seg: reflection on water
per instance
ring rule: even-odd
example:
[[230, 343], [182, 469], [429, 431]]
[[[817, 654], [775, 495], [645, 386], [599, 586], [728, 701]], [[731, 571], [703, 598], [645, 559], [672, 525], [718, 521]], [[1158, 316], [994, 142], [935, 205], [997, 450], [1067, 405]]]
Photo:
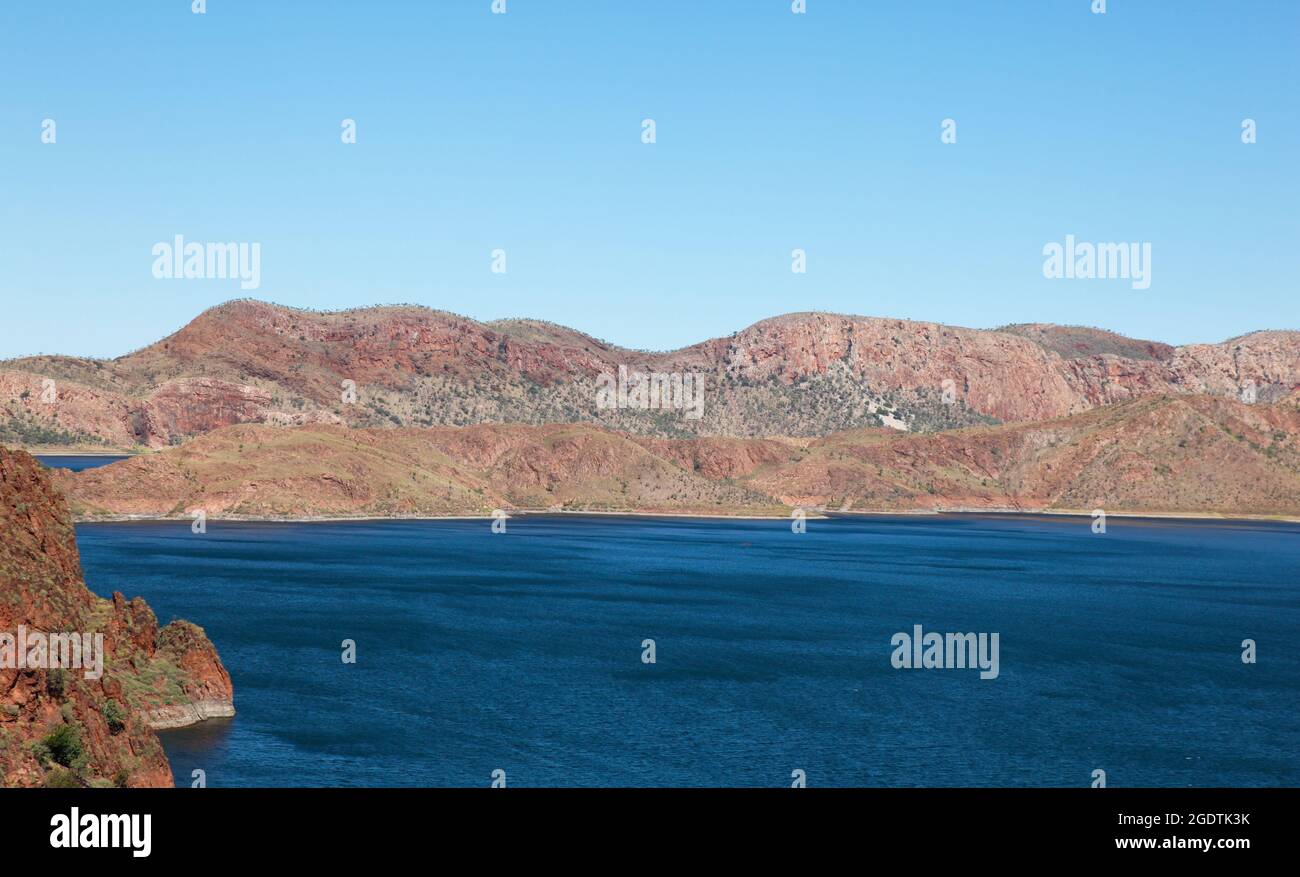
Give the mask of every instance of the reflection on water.
[[211, 718], [190, 727], [160, 731], [159, 736], [168, 755], [178, 786], [184, 784], [186, 778], [193, 780], [193, 771], [200, 768], [204, 771], [207, 785], [217, 787], [222, 785], [220, 773], [213, 771], [213, 765], [220, 763], [227, 757], [231, 736], [232, 727], [237, 718]]

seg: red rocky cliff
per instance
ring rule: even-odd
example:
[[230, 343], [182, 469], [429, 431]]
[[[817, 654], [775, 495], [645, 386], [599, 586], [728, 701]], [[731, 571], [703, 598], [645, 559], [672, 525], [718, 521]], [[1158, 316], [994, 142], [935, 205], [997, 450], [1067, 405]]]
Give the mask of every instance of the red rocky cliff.
[[[172, 786], [172, 773], [154, 729], [188, 724], [210, 716], [234, 714], [231, 680], [201, 628], [180, 620], [159, 629], [156, 618], [145, 602], [115, 594], [111, 601], [95, 597], [84, 585], [72, 523], [63, 497], [54, 490], [43, 468], [29, 455], [0, 447], [0, 634], [14, 638], [7, 659], [0, 641], [0, 784], [7, 786]], [[101, 634], [103, 638], [103, 675], [89, 679], [84, 668], [18, 668], [13, 655], [20, 628], [28, 632]]]

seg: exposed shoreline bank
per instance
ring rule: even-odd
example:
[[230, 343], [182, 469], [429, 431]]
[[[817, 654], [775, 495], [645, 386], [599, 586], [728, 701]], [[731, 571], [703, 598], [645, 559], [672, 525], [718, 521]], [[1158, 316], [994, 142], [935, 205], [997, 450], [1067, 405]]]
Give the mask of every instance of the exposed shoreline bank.
[[154, 731], [174, 730], [194, 726], [210, 719], [221, 718], [232, 718], [237, 714], [232, 701], [208, 698], [179, 704], [173, 704], [146, 711], [145, 719]]
[[[933, 517], [945, 515], [967, 516], [994, 515], [1092, 518], [1092, 512], [1086, 510], [952, 507], [935, 509], [857, 510], [849, 511], [804, 509], [808, 520], [828, 520], [836, 518]], [[781, 515], [671, 512], [656, 511], [537, 510], [507, 510], [507, 518], [540, 517], [588, 517], [790, 521], [792, 513]], [[308, 516], [274, 517], [230, 515], [207, 517], [208, 522], [257, 523], [320, 523], [410, 521], [491, 521], [494, 516], [483, 514], [460, 515], [408, 515]], [[1167, 521], [1217, 521], [1300, 524], [1300, 517], [1283, 515], [1248, 515], [1208, 512], [1107, 511], [1106, 518], [1145, 519]], [[193, 522], [193, 517], [169, 515], [74, 515], [74, 523]]]
[[144, 452], [137, 450], [107, 450], [100, 448], [81, 450], [64, 446], [53, 450], [16, 446], [6, 446], [14, 450], [21, 450], [35, 457], [126, 457], [145, 456], [152, 452]]

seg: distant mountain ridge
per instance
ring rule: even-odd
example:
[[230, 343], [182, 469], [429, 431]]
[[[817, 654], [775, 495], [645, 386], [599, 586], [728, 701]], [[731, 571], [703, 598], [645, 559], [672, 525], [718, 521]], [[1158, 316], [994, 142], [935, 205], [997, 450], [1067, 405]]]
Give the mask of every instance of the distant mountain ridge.
[[[207, 310], [168, 338], [111, 361], [44, 355], [0, 362], [0, 441], [27, 445], [93, 443], [115, 448], [168, 446], [231, 424], [387, 426], [465, 426], [483, 423], [585, 423], [641, 435], [668, 437], [817, 436], [892, 422], [923, 433], [993, 422], [1041, 422], [1144, 396], [1194, 394], [1275, 402], [1300, 389], [1300, 331], [1260, 331], [1221, 343], [1175, 347], [1092, 329], [1031, 323], [981, 331], [932, 323], [818, 313], [793, 313], [764, 320], [730, 335], [664, 353], [631, 351], [558, 325], [532, 320], [481, 322], [424, 307], [398, 306], [320, 313], [241, 299]], [[594, 403], [597, 378], [622, 366], [646, 371], [703, 373], [706, 381], [705, 415], [695, 422], [674, 411], [598, 410]], [[347, 381], [355, 383], [356, 404], [343, 401]], [[42, 401], [52, 379], [56, 401]]]

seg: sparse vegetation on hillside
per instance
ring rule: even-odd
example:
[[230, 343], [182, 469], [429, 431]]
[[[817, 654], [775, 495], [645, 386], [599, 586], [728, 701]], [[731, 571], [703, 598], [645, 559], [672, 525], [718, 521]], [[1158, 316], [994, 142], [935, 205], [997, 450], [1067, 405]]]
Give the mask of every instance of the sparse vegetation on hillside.
[[499, 508], [783, 514], [793, 505], [858, 510], [957, 508], [1090, 509], [1103, 499], [1110, 510], [1300, 516], [1300, 411], [1294, 404], [1252, 406], [1221, 399], [1194, 396], [1139, 399], [1044, 423], [985, 425], [928, 435], [870, 428], [805, 439], [648, 438], [585, 425], [484, 425], [460, 428], [388, 429], [232, 427], [199, 437], [183, 450], [61, 477], [79, 513], [167, 515], [202, 506], [211, 516], [308, 517], [480, 514]]
[[[323, 313], [240, 299], [208, 310], [168, 338], [112, 361], [40, 356], [0, 363], [0, 386], [18, 396], [45, 375], [60, 381], [59, 422], [37, 419], [10, 428], [8, 441], [25, 444], [85, 433], [121, 449], [136, 444], [158, 448], [234, 423], [260, 422], [283, 426], [341, 423], [360, 427], [465, 426], [487, 423], [587, 423], [647, 436], [809, 437], [884, 424], [928, 433], [990, 423], [1040, 421], [1159, 392], [1238, 396], [1244, 381], [1253, 381], [1261, 402], [1278, 402], [1300, 384], [1300, 333], [1257, 332], [1225, 344], [1175, 348], [1096, 329], [1026, 324], [985, 331], [918, 322], [811, 313], [773, 317], [728, 336], [669, 352], [632, 351], [541, 320], [509, 320], [487, 323], [412, 305]], [[678, 410], [596, 409], [596, 376], [615, 373], [620, 366], [636, 371], [702, 375], [707, 385], [700, 419], [686, 418]], [[346, 381], [357, 391], [355, 405], [340, 397]], [[9, 410], [36, 410], [29, 398]], [[945, 381], [957, 392], [944, 400]]]
[[31, 446], [56, 446], [87, 445], [102, 446], [106, 444], [103, 439], [85, 432], [62, 429], [46, 421], [41, 421], [26, 411], [16, 415], [10, 414], [6, 419], [0, 419], [0, 444]]

